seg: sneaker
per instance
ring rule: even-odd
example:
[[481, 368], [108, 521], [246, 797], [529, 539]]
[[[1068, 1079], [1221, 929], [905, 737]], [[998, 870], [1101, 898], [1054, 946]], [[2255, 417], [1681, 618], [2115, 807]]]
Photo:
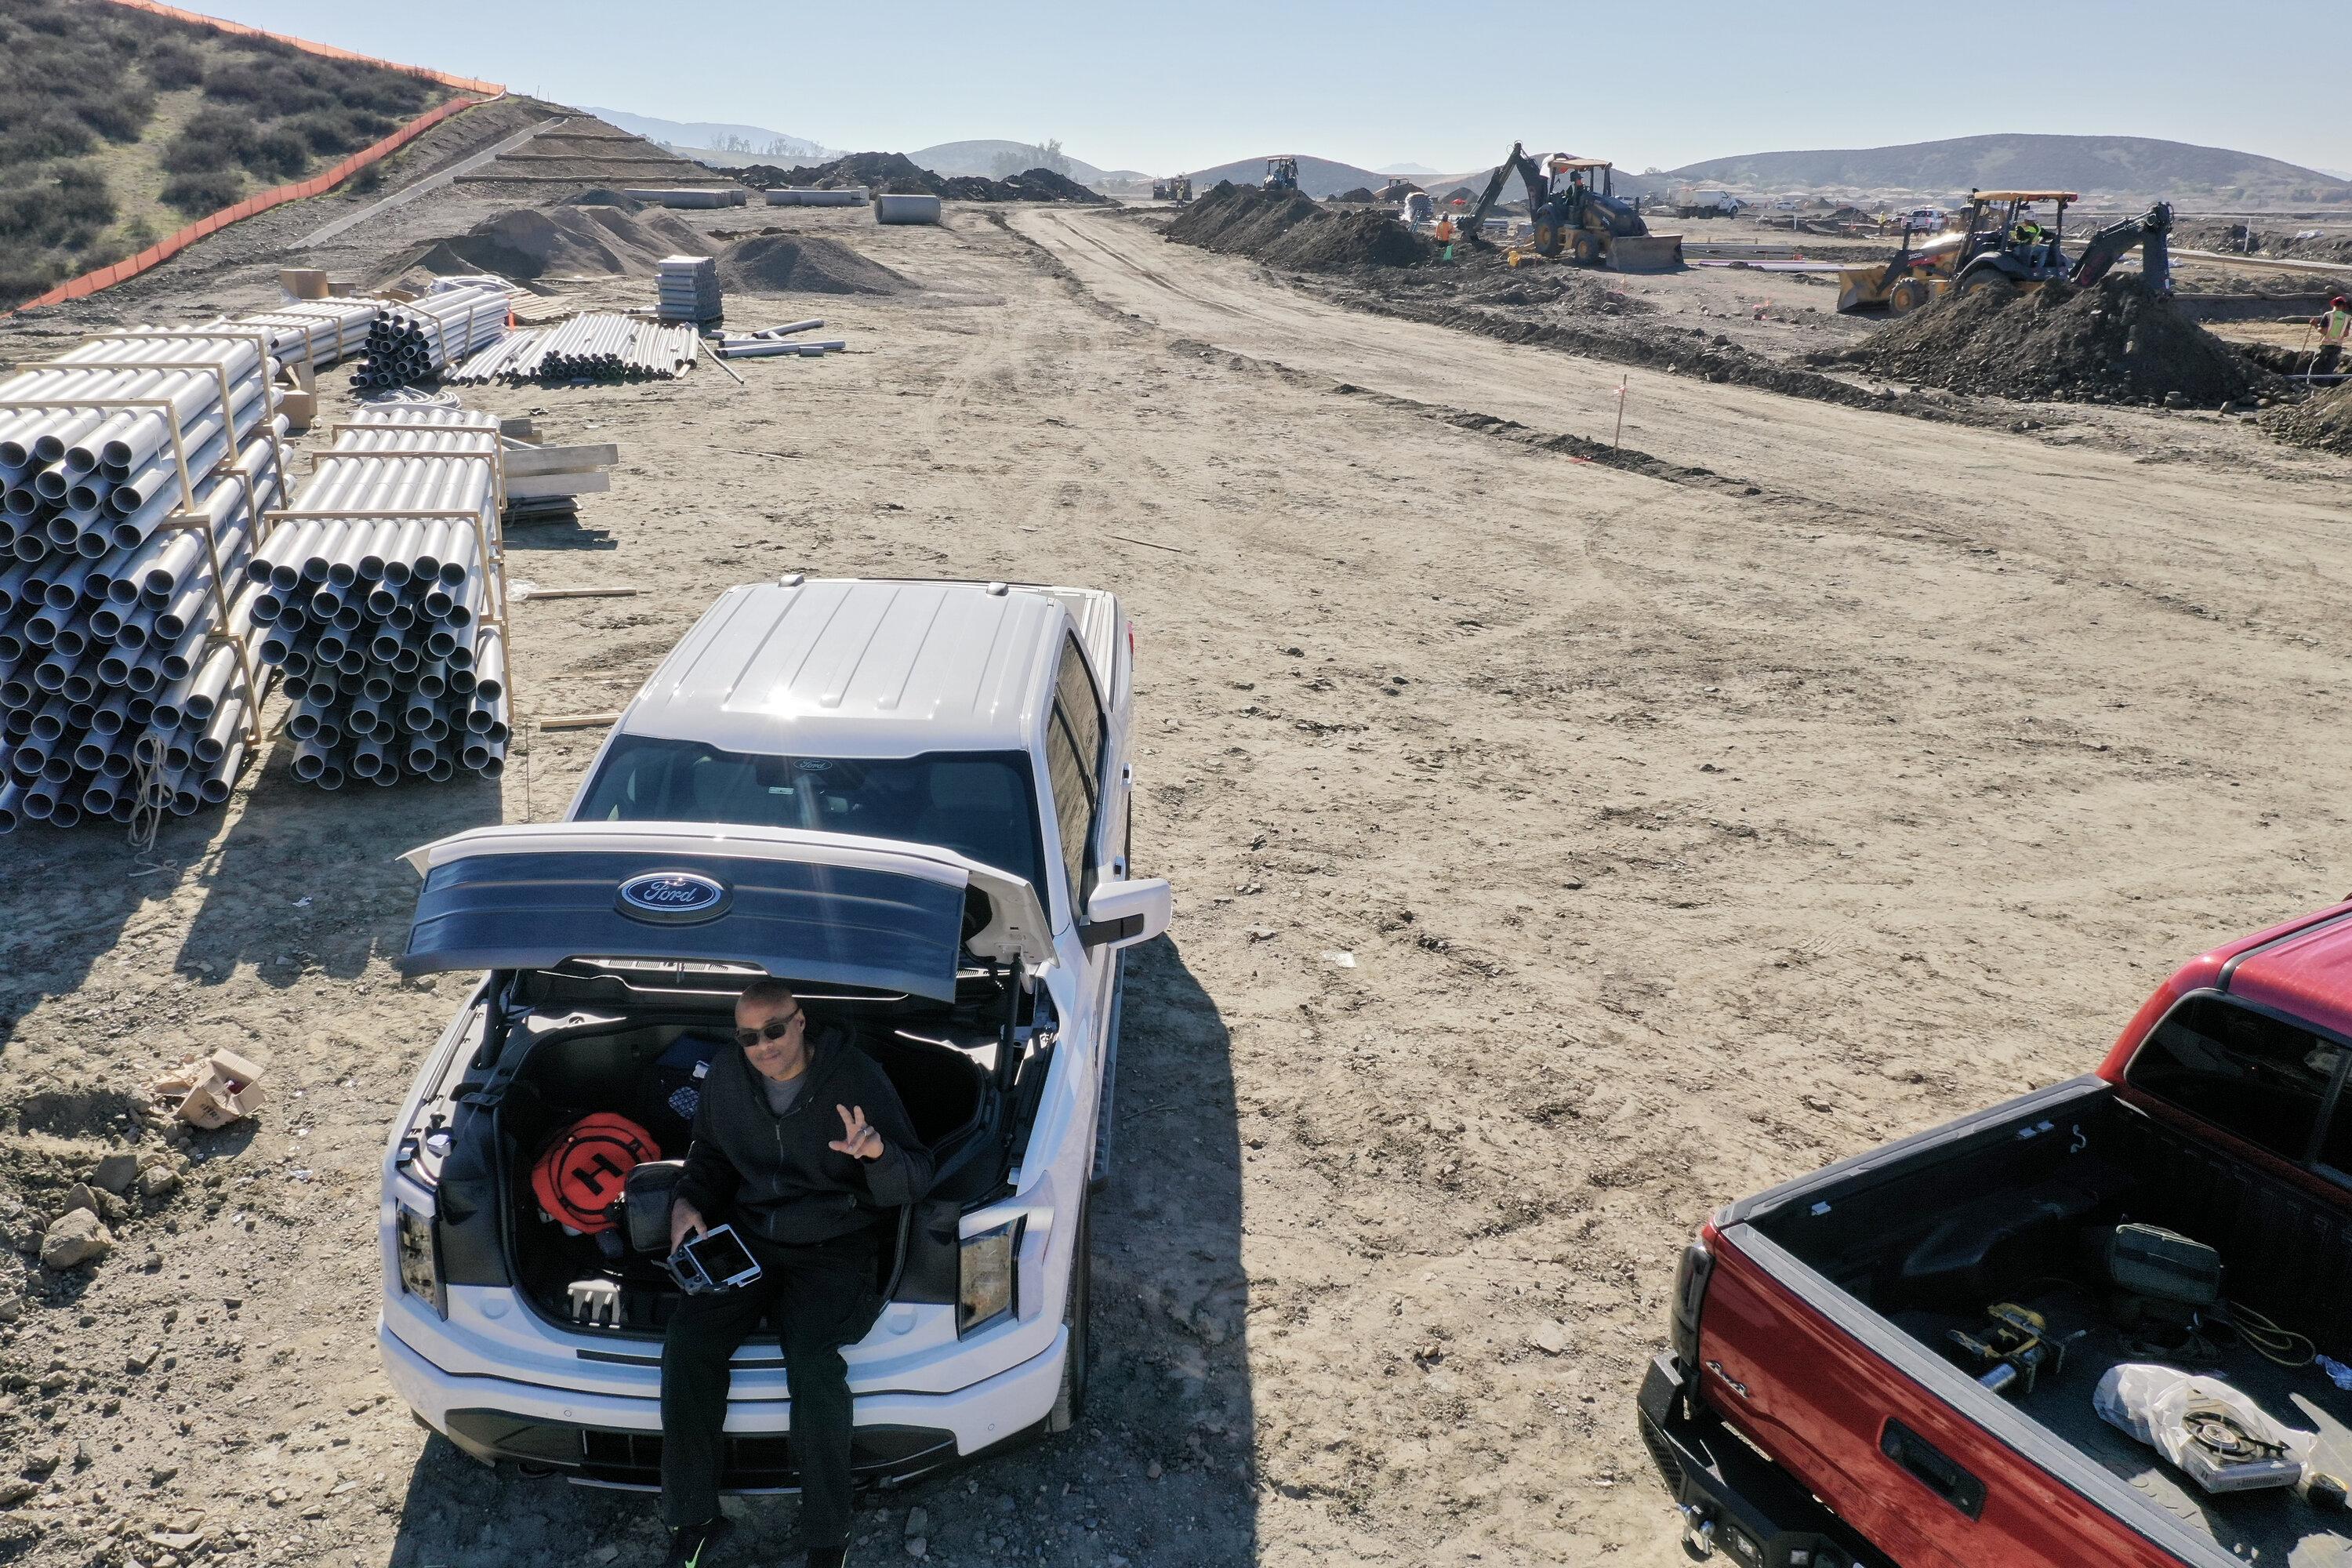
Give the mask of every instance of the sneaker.
[[807, 1568], [845, 1568], [847, 1559], [845, 1547], [813, 1548], [808, 1551], [806, 1559]]
[[721, 1515], [701, 1523], [677, 1528], [672, 1532], [671, 1544], [663, 1568], [709, 1568], [712, 1548], [734, 1531], [733, 1521]]

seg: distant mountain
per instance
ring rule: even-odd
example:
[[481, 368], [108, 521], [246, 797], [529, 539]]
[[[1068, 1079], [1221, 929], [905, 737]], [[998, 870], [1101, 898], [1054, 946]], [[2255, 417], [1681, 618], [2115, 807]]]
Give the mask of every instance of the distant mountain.
[[1379, 172], [1385, 174], [1404, 179], [1425, 185], [1426, 182], [1442, 178], [1442, 172], [1427, 165], [1411, 163], [1399, 163], [1384, 165]]
[[[1389, 183], [1389, 176], [1374, 171], [1326, 159], [1298, 155], [1300, 189], [1307, 195], [1320, 200], [1359, 187], [1379, 188]], [[1207, 169], [1190, 172], [1196, 194], [1203, 194], [1222, 179], [1237, 184], [1259, 184], [1265, 179], [1265, 156], [1243, 159]]]
[[843, 153], [809, 140], [758, 126], [716, 122], [678, 122], [606, 109], [581, 106], [586, 111], [632, 132], [681, 151], [707, 150], [717, 153], [744, 154], [751, 158], [814, 163], [840, 157]]
[[1994, 134], [1879, 148], [1766, 153], [1696, 163], [1670, 172], [1680, 180], [1768, 192], [1829, 189], [1955, 195], [1971, 188], [2067, 188], [2088, 194], [2162, 195], [2195, 193], [2273, 199], [2352, 200], [2352, 184], [2319, 172], [2252, 153], [2142, 137]]
[[[939, 144], [908, 153], [910, 161], [940, 175], [997, 177], [999, 159], [1030, 159], [1018, 164], [1017, 173], [1035, 165], [1034, 144], [1002, 139], [981, 139]], [[1067, 176], [1086, 184], [1148, 183], [1151, 176], [1131, 170], [1103, 170], [1076, 158], [1067, 158]]]

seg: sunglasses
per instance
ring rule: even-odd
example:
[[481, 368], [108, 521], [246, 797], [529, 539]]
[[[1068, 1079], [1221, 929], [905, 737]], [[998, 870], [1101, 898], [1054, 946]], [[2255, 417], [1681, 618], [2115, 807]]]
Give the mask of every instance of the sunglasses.
[[734, 1038], [740, 1047], [749, 1049], [764, 1041], [774, 1041], [782, 1038], [793, 1026], [803, 1020], [805, 1015], [798, 1010], [783, 1018], [771, 1019], [758, 1029], [740, 1028], [734, 1030]]

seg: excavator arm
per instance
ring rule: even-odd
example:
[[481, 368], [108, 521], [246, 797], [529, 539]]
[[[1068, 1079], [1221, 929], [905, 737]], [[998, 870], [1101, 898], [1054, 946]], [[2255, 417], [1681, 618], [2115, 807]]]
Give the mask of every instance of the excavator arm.
[[1532, 200], [1541, 200], [1549, 183], [1538, 163], [1525, 153], [1522, 143], [1516, 142], [1505, 161], [1496, 168], [1489, 183], [1463, 225], [1465, 235], [1473, 244], [1484, 243], [1482, 238], [1484, 221], [1498, 201], [1511, 174], [1515, 172], [1519, 174]]
[[2116, 262], [2136, 246], [2142, 249], [2142, 277], [2158, 293], [2170, 293], [2168, 235], [2173, 220], [2173, 209], [2168, 203], [2158, 202], [2144, 215], [2115, 223], [2095, 232], [2085, 243], [2070, 273], [2070, 281], [2085, 286], [2097, 282], [2110, 271]]

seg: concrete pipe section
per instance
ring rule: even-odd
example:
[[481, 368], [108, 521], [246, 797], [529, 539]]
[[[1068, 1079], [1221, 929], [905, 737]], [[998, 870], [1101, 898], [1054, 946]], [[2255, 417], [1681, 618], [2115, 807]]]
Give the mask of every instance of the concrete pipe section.
[[936, 225], [942, 221], [942, 199], [935, 195], [883, 194], [873, 198], [877, 223], [887, 225]]

